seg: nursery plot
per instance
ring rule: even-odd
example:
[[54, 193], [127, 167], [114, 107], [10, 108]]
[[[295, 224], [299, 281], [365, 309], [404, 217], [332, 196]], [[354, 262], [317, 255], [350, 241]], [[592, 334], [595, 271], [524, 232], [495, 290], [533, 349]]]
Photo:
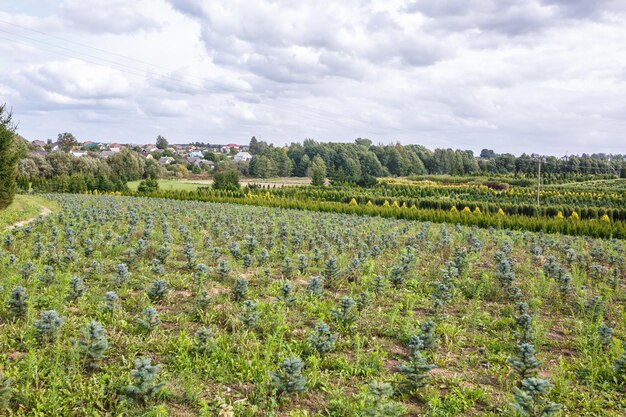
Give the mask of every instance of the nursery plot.
[[626, 339], [624, 264], [626, 246], [622, 240], [606, 240], [425, 223], [385, 218], [227, 204], [115, 196], [49, 195], [61, 208], [59, 212], [0, 235], [0, 406], [6, 415], [332, 416], [515, 416], [617, 416], [626, 414], [626, 355], [621, 343]]

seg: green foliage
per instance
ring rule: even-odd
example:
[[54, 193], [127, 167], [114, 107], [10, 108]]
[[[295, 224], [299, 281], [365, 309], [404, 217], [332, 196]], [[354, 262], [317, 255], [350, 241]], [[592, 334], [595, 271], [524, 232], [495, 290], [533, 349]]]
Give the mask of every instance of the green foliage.
[[526, 378], [521, 383], [521, 388], [515, 388], [514, 396], [515, 402], [510, 404], [511, 407], [517, 415], [524, 417], [549, 417], [557, 415], [561, 409], [561, 405], [547, 402], [545, 397], [548, 395], [553, 386], [546, 380], [535, 378]]
[[15, 133], [16, 127], [12, 120], [12, 114], [6, 110], [6, 104], [0, 105], [0, 211], [9, 206], [13, 201], [13, 197], [17, 188], [17, 163], [20, 156], [16, 149], [18, 140]]
[[241, 301], [245, 299], [248, 294], [248, 280], [242, 277], [237, 279], [233, 288], [232, 292], [232, 296], [235, 301]]
[[151, 365], [151, 358], [141, 358], [134, 361], [135, 369], [131, 371], [131, 376], [133, 383], [124, 388], [123, 393], [129, 398], [138, 402], [144, 403], [159, 393], [164, 385], [164, 382], [156, 382], [161, 369], [161, 367], [157, 365]]
[[202, 354], [208, 353], [213, 348], [214, 340], [214, 333], [211, 328], [201, 327], [196, 331], [195, 336], [195, 350]]
[[65, 320], [54, 310], [46, 310], [41, 313], [40, 319], [35, 321], [34, 325], [35, 327], [37, 340], [42, 344], [51, 343], [57, 340], [62, 325]]
[[338, 337], [337, 333], [332, 333], [329, 326], [323, 322], [319, 322], [315, 327], [310, 335], [308, 340], [313, 349], [319, 353], [320, 355], [324, 355], [334, 350], [335, 343]]
[[19, 319], [26, 317], [28, 308], [28, 295], [26, 290], [23, 286], [18, 286], [12, 290], [10, 297], [7, 303], [7, 307], [11, 316], [11, 317]]
[[153, 307], [148, 307], [142, 311], [142, 317], [137, 320], [137, 324], [139, 328], [147, 332], [150, 332], [156, 329], [161, 323], [157, 310]]
[[246, 300], [243, 304], [243, 312], [239, 317], [242, 322], [246, 328], [256, 328], [259, 318], [258, 308], [256, 303], [251, 300]]
[[279, 370], [271, 374], [272, 383], [277, 390], [279, 394], [284, 393], [288, 393], [286, 394], [303, 392], [306, 388], [306, 380], [301, 373], [305, 363], [298, 357], [292, 357], [290, 358], [286, 358], [279, 366]]
[[392, 400], [392, 397], [394, 393], [392, 386], [388, 383], [373, 381], [367, 385], [367, 393], [365, 405], [362, 411], [362, 417], [400, 417], [406, 415], [406, 409], [403, 405]]
[[0, 371], [0, 410], [5, 410], [8, 408], [9, 402], [13, 394], [13, 387], [14, 379], [10, 378], [5, 375]]
[[159, 190], [159, 185], [157, 180], [152, 178], [147, 178], [149, 179], [142, 180], [139, 184], [137, 190], [140, 193], [151, 193]]
[[623, 352], [619, 358], [615, 362], [613, 369], [615, 373], [616, 380], [622, 383], [626, 382], [626, 341], [623, 344]]
[[332, 310], [331, 314], [333, 318], [343, 330], [347, 330], [353, 327], [357, 319], [356, 311], [356, 302], [350, 297], [346, 296], [341, 298], [338, 308]]
[[240, 189], [239, 179], [239, 175], [237, 171], [233, 170], [229, 170], [222, 172], [216, 172], [213, 177], [213, 183], [212, 187], [216, 190], [220, 190], [235, 191]]
[[83, 280], [79, 277], [72, 277], [70, 280], [70, 291], [68, 295], [68, 300], [72, 301], [76, 300], [84, 295], [87, 289], [86, 285], [85, 285]]
[[159, 301], [164, 299], [167, 295], [169, 291], [167, 281], [163, 280], [154, 280], [151, 285], [147, 292], [149, 299], [153, 302]]
[[424, 387], [428, 384], [430, 376], [429, 377], [429, 372], [437, 366], [429, 364], [427, 359], [422, 354], [420, 350], [414, 350], [411, 354], [409, 361], [399, 366], [398, 367], [398, 371], [402, 376], [402, 387], [407, 391], [412, 392]]
[[311, 167], [311, 174], [312, 180], [311, 184], [314, 186], [322, 186], [325, 184], [326, 174], [327, 176], [326, 166], [324, 160], [318, 156], [314, 156]]
[[535, 356], [535, 350], [533, 345], [528, 343], [520, 343], [517, 348], [518, 351], [517, 358], [509, 359], [509, 364], [517, 373], [521, 379], [524, 379], [535, 375], [540, 365]]
[[99, 363], [103, 358], [109, 346], [103, 325], [97, 321], [91, 321], [83, 330], [83, 338], [78, 342], [78, 346], [81, 352], [84, 356], [89, 366], [93, 367]]

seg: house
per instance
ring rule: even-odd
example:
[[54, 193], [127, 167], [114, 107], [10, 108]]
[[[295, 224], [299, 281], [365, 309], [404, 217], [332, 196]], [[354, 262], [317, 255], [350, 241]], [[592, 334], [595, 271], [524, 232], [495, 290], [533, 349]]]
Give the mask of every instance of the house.
[[36, 140], [32, 141], [32, 144], [37, 147], [43, 149], [46, 144], [46, 142], [39, 140]]
[[116, 153], [117, 152], [109, 151], [103, 151], [98, 154], [101, 158], [106, 159], [107, 159]]
[[245, 162], [250, 160], [251, 158], [252, 160], [252, 156], [250, 153], [246, 152], [238, 152], [233, 158], [235, 162]]
[[74, 156], [79, 157], [87, 156], [85, 155], [89, 154], [85, 151], [77, 151], [73, 150], [69, 152]]
[[173, 163], [174, 161], [175, 163], [175, 159], [171, 157], [162, 157], [157, 161], [162, 165], [168, 165]]
[[115, 152], [115, 153], [119, 152], [123, 149], [123, 145], [117, 144], [118, 143], [114, 143], [109, 145], [109, 149], [111, 152]]
[[204, 156], [203, 152], [199, 151], [193, 151], [189, 153], [189, 157], [201, 158], [205, 157]]
[[187, 157], [186, 160], [189, 163], [199, 167], [207, 166], [213, 169], [215, 165], [213, 161], [211, 161], [201, 158], [191, 157]]
[[231, 149], [234, 149], [238, 151], [240, 150], [240, 146], [236, 144], [229, 144], [222, 146], [221, 150], [223, 153], [227, 153], [230, 152]]
[[57, 142], [55, 142], [50, 144], [50, 150], [52, 151], [56, 151], [60, 149], [59, 143]]

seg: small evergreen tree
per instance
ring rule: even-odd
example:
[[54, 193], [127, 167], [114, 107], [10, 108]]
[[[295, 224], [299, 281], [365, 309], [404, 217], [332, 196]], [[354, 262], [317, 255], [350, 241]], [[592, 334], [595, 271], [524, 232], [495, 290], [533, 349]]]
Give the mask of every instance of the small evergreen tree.
[[306, 387], [306, 380], [302, 375], [302, 370], [304, 366], [304, 362], [298, 357], [293, 357], [291, 358], [286, 358], [279, 366], [279, 370], [271, 374], [272, 381], [279, 394], [282, 393], [298, 393], [304, 391]]
[[322, 277], [316, 276], [312, 276], [309, 280], [307, 288], [307, 292], [310, 294], [318, 297], [322, 295], [324, 290], [324, 285]]
[[354, 300], [350, 297], [346, 296], [341, 299], [338, 308], [331, 311], [331, 314], [334, 320], [345, 330], [351, 328], [354, 324], [357, 318], [356, 312], [354, 312], [356, 304]]
[[0, 411], [5, 410], [8, 408], [11, 397], [12, 397], [13, 391], [12, 384], [13, 386], [14, 379], [6, 376], [0, 371]]
[[241, 315], [240, 314], [240, 319], [244, 325], [244, 326], [248, 328], [252, 328], [256, 327], [258, 320], [259, 316], [257, 304], [251, 300], [245, 300], [243, 306], [243, 311]]
[[604, 323], [602, 323], [598, 328], [598, 335], [599, 341], [601, 345], [604, 349], [606, 349], [610, 348], [612, 341], [613, 332], [613, 328], [610, 327]]
[[332, 333], [329, 326], [323, 322], [319, 322], [315, 327], [313, 331], [309, 337], [309, 342], [314, 349], [322, 356], [330, 352], [334, 349], [334, 345], [337, 339], [338, 335], [334, 333]]
[[36, 320], [34, 324], [36, 332], [36, 337], [39, 342], [43, 344], [46, 343], [51, 343], [57, 340], [64, 319], [54, 310], [46, 310], [41, 313], [39, 320]]
[[72, 277], [70, 280], [70, 292], [68, 295], [68, 301], [74, 301], [83, 296], [87, 289], [82, 278], [78, 277]]
[[374, 381], [367, 385], [367, 394], [364, 407], [361, 415], [364, 417], [400, 417], [406, 415], [406, 408], [401, 404], [396, 402], [391, 399], [394, 393], [393, 389], [389, 383], [383, 383], [376, 381]]
[[520, 378], [524, 379], [535, 375], [540, 365], [539, 361], [535, 358], [535, 350], [533, 345], [528, 343], [520, 343], [518, 346], [518, 351], [517, 358], [513, 359], [509, 359], [509, 365], [519, 374]]
[[208, 352], [212, 349], [214, 341], [214, 331], [210, 328], [203, 327], [199, 328], [195, 334], [195, 350], [200, 353], [204, 354]]
[[137, 325], [138, 323], [139, 328], [145, 331], [150, 332], [157, 328], [160, 325], [161, 321], [158, 315], [157, 310], [153, 307], [148, 307], [142, 311], [142, 317], [137, 320]]
[[26, 290], [23, 286], [19, 286], [14, 288], [7, 303], [7, 305], [10, 315], [14, 318], [20, 319], [26, 317], [28, 308], [28, 295]]
[[233, 288], [232, 294], [232, 298], [236, 301], [241, 301], [245, 299], [248, 293], [248, 280], [242, 277], [237, 279]]
[[156, 365], [151, 365], [151, 358], [143, 358], [134, 360], [135, 369], [131, 372], [132, 384], [127, 386], [124, 390], [124, 394], [131, 399], [143, 403], [152, 397], [158, 394], [164, 385], [163, 382], [156, 383], [160, 370], [160, 366]]
[[337, 281], [340, 274], [340, 270], [336, 258], [331, 258], [326, 261], [323, 273], [324, 280], [327, 287], [332, 288], [336, 287]]
[[429, 364], [427, 360], [418, 349], [412, 352], [412, 353], [408, 362], [399, 366], [398, 369], [399, 373], [403, 376], [402, 386], [408, 391], [414, 391], [427, 385], [429, 381], [429, 372], [437, 366]]
[[616, 361], [613, 367], [615, 374], [616, 380], [621, 383], [626, 382], [626, 341], [623, 344], [623, 349], [624, 351]]
[[83, 330], [83, 339], [78, 342], [79, 349], [85, 357], [90, 367], [93, 367], [103, 359], [105, 353], [108, 348], [108, 341], [105, 334], [105, 331], [101, 323], [96, 321], [91, 321]]
[[545, 398], [549, 393], [553, 386], [546, 380], [535, 378], [526, 378], [521, 383], [521, 388], [515, 388], [514, 395], [515, 402], [510, 404], [511, 408], [520, 416], [525, 417], [549, 417], [557, 415], [561, 408], [560, 404], [546, 402]]
[[149, 298], [152, 302], [157, 302], [155, 301], [163, 300], [167, 295], [169, 291], [167, 283], [165, 280], [156, 280], [152, 282], [150, 289], [148, 289], [147, 294]]
[[118, 302], [119, 298], [117, 294], [116, 293], [112, 291], [108, 291], [104, 296], [104, 302], [102, 306], [103, 309], [108, 312], [113, 312], [118, 309]]
[[294, 305], [296, 300], [296, 299], [293, 295], [293, 284], [289, 282], [287, 282], [280, 286], [280, 293], [279, 300], [289, 307]]

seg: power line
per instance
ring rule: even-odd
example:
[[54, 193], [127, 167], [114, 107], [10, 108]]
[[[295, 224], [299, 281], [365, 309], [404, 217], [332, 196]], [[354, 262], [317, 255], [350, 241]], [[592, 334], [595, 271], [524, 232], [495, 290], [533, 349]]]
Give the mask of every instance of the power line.
[[[128, 74], [161, 82], [165, 81], [184, 88], [192, 90], [196, 93], [227, 94], [219, 89], [210, 89], [203, 85], [198, 85], [187, 81], [179, 80], [169, 77], [165, 74], [161, 74], [144, 69], [131, 66], [109, 59], [86, 53], [75, 49], [69, 48], [6, 30], [0, 28], [0, 31], [8, 35], [18, 37], [25, 40], [8, 39], [4, 36], [0, 38], [13, 42], [33, 46], [43, 51], [83, 61], [92, 64], [116, 70]], [[335, 118], [327, 116], [309, 108], [304, 112], [302, 106], [297, 110], [260, 102], [253, 105], [267, 110], [294, 115], [300, 118], [313, 119], [321, 122], [336, 123]], [[175, 72], [164, 67], [98, 48], [93, 47], [77, 42], [72, 41], [40, 31], [0, 20], [0, 22], [70, 43], [140, 63], [173, 72]], [[64, 52], [44, 47], [38, 43], [66, 51]], [[205, 81], [205, 79], [191, 75], [187, 76]], [[98, 60], [103, 62], [93, 61]]]

